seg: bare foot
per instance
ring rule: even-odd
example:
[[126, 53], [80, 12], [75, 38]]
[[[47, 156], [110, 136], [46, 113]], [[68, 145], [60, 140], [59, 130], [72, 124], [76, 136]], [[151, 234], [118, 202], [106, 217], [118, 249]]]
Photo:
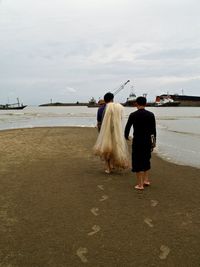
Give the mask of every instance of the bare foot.
[[144, 187], [140, 185], [137, 185], [136, 184], [135, 189], [140, 190], [144, 190]]
[[143, 184], [145, 186], [150, 186], [150, 184], [151, 184], [149, 180], [145, 180]]

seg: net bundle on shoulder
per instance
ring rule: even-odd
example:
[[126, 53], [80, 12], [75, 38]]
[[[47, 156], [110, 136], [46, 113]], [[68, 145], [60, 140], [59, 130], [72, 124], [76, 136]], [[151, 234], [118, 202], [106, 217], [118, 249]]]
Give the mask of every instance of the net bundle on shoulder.
[[123, 111], [124, 109], [122, 105], [118, 103], [110, 103], [106, 105], [105, 112], [100, 132], [94, 147], [94, 153], [99, 156], [104, 160], [110, 160], [114, 167], [123, 168], [128, 168], [130, 165], [129, 155], [128, 148], [126, 141], [124, 137], [122, 121], [124, 115]]

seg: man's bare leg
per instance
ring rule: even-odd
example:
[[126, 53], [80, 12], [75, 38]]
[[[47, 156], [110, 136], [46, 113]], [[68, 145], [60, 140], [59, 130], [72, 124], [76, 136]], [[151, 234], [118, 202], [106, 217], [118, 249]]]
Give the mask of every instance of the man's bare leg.
[[144, 174], [144, 179], [143, 184], [146, 185], [150, 185], [149, 176], [149, 171], [145, 171]]
[[140, 189], [141, 190], [145, 188], [143, 187], [144, 181], [144, 172], [136, 172], [137, 181], [138, 183], [135, 187], [136, 189]]
[[111, 171], [111, 165], [110, 160], [106, 160], [105, 163], [105, 171], [106, 173], [110, 173]]

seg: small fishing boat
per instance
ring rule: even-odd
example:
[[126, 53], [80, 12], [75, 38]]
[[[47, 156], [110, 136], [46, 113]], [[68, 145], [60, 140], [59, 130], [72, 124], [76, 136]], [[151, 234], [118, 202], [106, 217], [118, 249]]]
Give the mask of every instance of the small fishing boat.
[[20, 110], [25, 108], [27, 106], [22, 104], [24, 103], [20, 103], [18, 97], [17, 99], [17, 103], [9, 104], [0, 104], [0, 110]]

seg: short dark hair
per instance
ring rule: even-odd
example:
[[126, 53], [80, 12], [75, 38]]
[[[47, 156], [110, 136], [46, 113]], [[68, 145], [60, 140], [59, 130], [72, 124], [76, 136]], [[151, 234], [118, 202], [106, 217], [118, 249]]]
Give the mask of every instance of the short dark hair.
[[147, 102], [146, 98], [142, 96], [139, 96], [138, 98], [137, 96], [136, 103], [141, 106], [145, 106]]
[[110, 102], [114, 99], [114, 95], [110, 92], [109, 92], [104, 95], [104, 99], [105, 103], [109, 103]]

